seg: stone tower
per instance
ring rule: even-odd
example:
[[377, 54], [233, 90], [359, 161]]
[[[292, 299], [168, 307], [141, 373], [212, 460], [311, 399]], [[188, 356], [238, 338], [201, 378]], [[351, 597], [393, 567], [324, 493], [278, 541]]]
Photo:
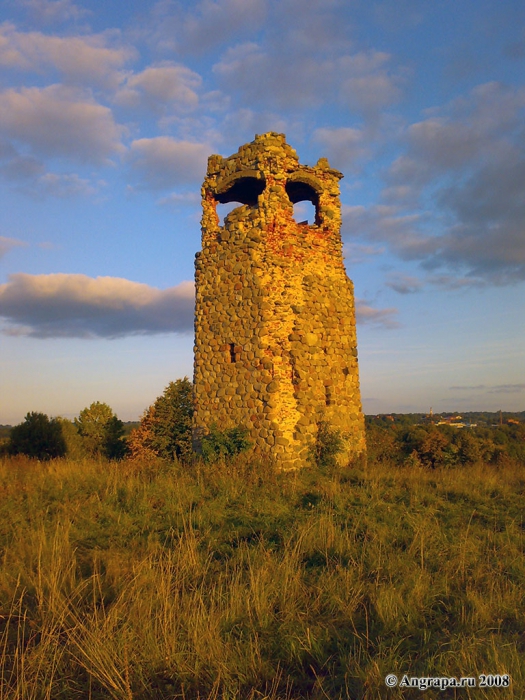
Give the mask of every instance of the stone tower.
[[[249, 430], [255, 453], [274, 457], [286, 469], [306, 465], [321, 421], [341, 431], [345, 439], [345, 451], [341, 459], [347, 461], [365, 451], [365, 434], [359, 386], [353, 286], [344, 269], [340, 231], [339, 173], [322, 157], [314, 168], [300, 165], [295, 150], [286, 143], [284, 135], [270, 132], [239, 148], [237, 153], [227, 158], [211, 155], [202, 189], [202, 251], [196, 254], [196, 298], [194, 374], [195, 392], [194, 434], [196, 443], [215, 421], [221, 429], [241, 424]], [[316, 211], [314, 224], [295, 222], [293, 204], [303, 201], [312, 201]], [[239, 202], [220, 227], [216, 209], [217, 203]]]

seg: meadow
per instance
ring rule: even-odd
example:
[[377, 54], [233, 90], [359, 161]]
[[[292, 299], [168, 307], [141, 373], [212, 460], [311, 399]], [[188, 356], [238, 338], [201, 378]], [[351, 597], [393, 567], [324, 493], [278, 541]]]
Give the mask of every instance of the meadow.
[[525, 692], [525, 541], [525, 470], [515, 463], [428, 470], [410, 463], [396, 467], [378, 460], [346, 468], [314, 469], [283, 473], [241, 455], [227, 463], [186, 465], [162, 460], [55, 459], [44, 463], [21, 456], [0, 459], [0, 545], [3, 559], [0, 576], [0, 700], [89, 699], [144, 700], [167, 698], [186, 700], [410, 699], [423, 697], [418, 688], [387, 688], [384, 679], [388, 673], [422, 677], [509, 674], [510, 687], [426, 690], [424, 698], [523, 699]]

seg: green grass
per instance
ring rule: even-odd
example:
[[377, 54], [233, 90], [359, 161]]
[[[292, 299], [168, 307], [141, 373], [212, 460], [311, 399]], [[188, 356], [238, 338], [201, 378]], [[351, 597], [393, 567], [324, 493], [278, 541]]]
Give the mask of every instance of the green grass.
[[[517, 467], [427, 471], [378, 465], [326, 472], [275, 473], [269, 466], [248, 463], [245, 457], [230, 465], [184, 467], [164, 462], [53, 461], [45, 464], [14, 457], [0, 462], [0, 544], [3, 562], [0, 574], [0, 700], [106, 698], [143, 700], [166, 698], [225, 700], [262, 700], [410, 698], [523, 698], [525, 685], [524, 542], [525, 472]], [[511, 674], [511, 688], [446, 691], [386, 688], [383, 678], [389, 673], [416, 676], [476, 676], [482, 673]]]

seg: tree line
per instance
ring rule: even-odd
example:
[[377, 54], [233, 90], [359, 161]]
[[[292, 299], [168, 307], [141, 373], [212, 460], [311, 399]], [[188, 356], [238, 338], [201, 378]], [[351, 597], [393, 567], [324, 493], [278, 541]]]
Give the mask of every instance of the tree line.
[[192, 399], [193, 390], [192, 383], [185, 377], [169, 384], [162, 395], [144, 413], [138, 426], [126, 438], [124, 425], [107, 403], [95, 402], [81, 411], [73, 421], [62, 417], [49, 418], [45, 413], [29, 412], [22, 423], [13, 427], [3, 447], [4, 453], [14, 455], [21, 454], [41, 460], [67, 456], [74, 459], [93, 458], [121, 459], [128, 456], [135, 457], [153, 456], [168, 459], [185, 459], [191, 454], [191, 426], [193, 410]]
[[[121, 459], [126, 458], [158, 458], [185, 462], [191, 459], [193, 452], [192, 442], [193, 384], [185, 377], [168, 384], [163, 393], [143, 414], [138, 425], [126, 436], [123, 423], [106, 403], [95, 402], [81, 411], [73, 421], [61, 417], [51, 418], [42, 413], [32, 412], [27, 414], [24, 421], [11, 429], [8, 440], [4, 442], [1, 451], [10, 455], [22, 454], [42, 460], [66, 456], [73, 459], [92, 458]], [[514, 420], [511, 424], [459, 429], [450, 425], [433, 425], [422, 413], [420, 419], [427, 422], [415, 422], [415, 414], [402, 415], [389, 416], [368, 416], [366, 420], [368, 459], [394, 466], [412, 465], [430, 468], [467, 466], [479, 463], [502, 465], [509, 462], [525, 465], [525, 423]], [[202, 443], [202, 456], [207, 462], [247, 450], [251, 445], [242, 426], [224, 430], [213, 424]], [[332, 464], [341, 447], [342, 435], [321, 421], [317, 443], [312, 449], [312, 461], [322, 467]]]
[[468, 466], [480, 463], [502, 466], [509, 463], [513, 463], [525, 466], [525, 423], [515, 423], [468, 428], [458, 428], [451, 425], [436, 425], [431, 423], [415, 424], [379, 420], [375, 417], [369, 417], [367, 421], [367, 446], [369, 459], [394, 466], [413, 465], [432, 469]]

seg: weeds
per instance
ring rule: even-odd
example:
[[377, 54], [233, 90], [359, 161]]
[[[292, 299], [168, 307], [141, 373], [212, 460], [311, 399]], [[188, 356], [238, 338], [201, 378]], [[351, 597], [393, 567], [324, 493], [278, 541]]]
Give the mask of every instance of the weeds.
[[[55, 460], [44, 464], [22, 459], [0, 461], [2, 568], [0, 572], [0, 700], [83, 698], [219, 700], [259, 700], [421, 698], [418, 689], [387, 689], [383, 680], [387, 674], [475, 676], [481, 673], [511, 674], [510, 689], [464, 689], [458, 699], [521, 698], [525, 680], [523, 652], [525, 562], [523, 555], [525, 478], [519, 469], [481, 466], [460, 470], [389, 469], [386, 465], [277, 473], [269, 465], [250, 463], [242, 455], [225, 462], [187, 466], [156, 460], [120, 462]], [[425, 699], [456, 697], [427, 689]]]

